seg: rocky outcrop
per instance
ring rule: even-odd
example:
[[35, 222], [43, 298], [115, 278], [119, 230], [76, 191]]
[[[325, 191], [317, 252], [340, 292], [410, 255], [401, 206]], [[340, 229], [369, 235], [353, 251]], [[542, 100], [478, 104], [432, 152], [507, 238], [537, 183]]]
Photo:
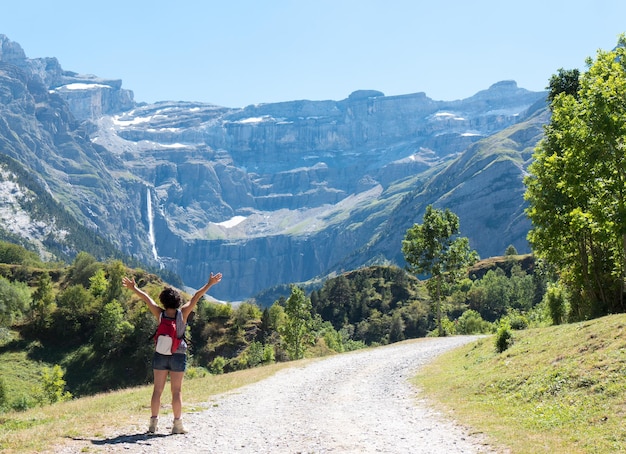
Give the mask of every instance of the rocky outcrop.
[[120, 112], [130, 109], [135, 105], [132, 91], [122, 89], [122, 80], [114, 80], [104, 79], [91, 75], [82, 75], [72, 72], [63, 70], [56, 58], [48, 58], [28, 59], [19, 44], [11, 41], [4, 35], [0, 35], [0, 62], [6, 63], [24, 70], [30, 80], [43, 85], [53, 93], [58, 94], [69, 106], [75, 118], [81, 121], [86, 120], [95, 120], [101, 116]]

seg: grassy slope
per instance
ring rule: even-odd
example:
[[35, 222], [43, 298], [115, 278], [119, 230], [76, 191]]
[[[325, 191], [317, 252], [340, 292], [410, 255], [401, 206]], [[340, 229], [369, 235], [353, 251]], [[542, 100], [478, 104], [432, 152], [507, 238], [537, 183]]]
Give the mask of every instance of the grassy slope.
[[568, 453], [605, 453], [626, 452], [626, 432], [622, 423], [626, 412], [626, 315], [615, 315], [590, 321], [562, 326], [514, 332], [514, 343], [506, 352], [496, 354], [493, 337], [486, 338], [473, 345], [448, 353], [420, 371], [415, 382], [445, 410], [450, 411], [457, 420], [487, 434], [495, 444], [509, 448], [511, 453]]

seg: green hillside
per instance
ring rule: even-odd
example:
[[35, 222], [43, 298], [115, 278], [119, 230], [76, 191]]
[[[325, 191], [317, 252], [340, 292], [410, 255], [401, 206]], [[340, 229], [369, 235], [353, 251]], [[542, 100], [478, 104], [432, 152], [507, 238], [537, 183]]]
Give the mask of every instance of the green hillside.
[[539, 454], [614, 453], [626, 451], [626, 433], [623, 425], [626, 397], [626, 315], [619, 314], [579, 323], [513, 332], [513, 343], [504, 353], [496, 353], [493, 337], [487, 337], [474, 344], [444, 355], [420, 371], [415, 382], [426, 390], [438, 407], [446, 409], [454, 418], [478, 431], [488, 435], [495, 444], [508, 447], [514, 454]]

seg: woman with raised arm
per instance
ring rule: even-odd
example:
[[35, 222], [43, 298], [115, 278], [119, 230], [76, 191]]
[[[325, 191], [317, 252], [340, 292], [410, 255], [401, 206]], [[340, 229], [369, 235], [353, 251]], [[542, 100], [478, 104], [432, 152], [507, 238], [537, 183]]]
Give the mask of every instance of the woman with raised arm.
[[214, 285], [220, 282], [222, 278], [222, 273], [215, 274], [211, 273], [207, 283], [197, 291], [189, 301], [185, 303], [180, 292], [170, 287], [165, 287], [159, 295], [159, 301], [163, 307], [159, 306], [151, 297], [137, 286], [134, 278], [123, 277], [122, 285], [132, 291], [146, 303], [151, 313], [156, 317], [159, 322], [163, 319], [168, 319], [175, 322], [177, 336], [181, 340], [177, 348], [169, 354], [154, 352], [152, 364], [154, 375], [154, 386], [151, 401], [151, 417], [148, 432], [153, 433], [158, 430], [158, 419], [161, 402], [161, 396], [169, 374], [172, 399], [172, 409], [174, 418], [172, 430], [172, 434], [183, 434], [187, 432], [183, 426], [182, 419], [182, 386], [187, 360], [187, 344], [184, 339], [184, 335], [188, 318], [202, 296]]

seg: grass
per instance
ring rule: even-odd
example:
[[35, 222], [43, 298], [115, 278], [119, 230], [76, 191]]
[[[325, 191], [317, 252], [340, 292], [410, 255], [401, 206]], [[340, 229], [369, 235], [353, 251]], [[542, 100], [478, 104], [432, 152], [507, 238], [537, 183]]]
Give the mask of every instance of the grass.
[[444, 355], [421, 370], [415, 382], [438, 407], [449, 413], [458, 421], [486, 434], [494, 444], [511, 453], [522, 454], [548, 453], [552, 454], [601, 453], [626, 452], [626, 433], [623, 420], [626, 413], [626, 315], [616, 315], [585, 322], [554, 327], [512, 332], [514, 344], [501, 354], [496, 353], [494, 337], [489, 337]]
[[[0, 452], [5, 453], [44, 452], [65, 443], [69, 439], [90, 439], [112, 433], [117, 429], [135, 428], [139, 432], [145, 431], [150, 412], [149, 407], [152, 385], [95, 395], [21, 412], [0, 413]], [[184, 397], [184, 412], [196, 411], [202, 408], [210, 397], [267, 378], [282, 368], [292, 366], [301, 362], [275, 364], [231, 373], [186, 380], [183, 387]], [[171, 414], [171, 406], [164, 405], [161, 415]], [[168, 394], [164, 393], [163, 403], [168, 402]]]
[[15, 351], [2, 354], [2, 360], [0, 363], [0, 376], [5, 384], [11, 383], [12, 386], [10, 390], [6, 389], [8, 396], [15, 398], [27, 397], [31, 394], [32, 388], [40, 383], [40, 373], [41, 367], [38, 363], [27, 358], [27, 352], [23, 351]]

